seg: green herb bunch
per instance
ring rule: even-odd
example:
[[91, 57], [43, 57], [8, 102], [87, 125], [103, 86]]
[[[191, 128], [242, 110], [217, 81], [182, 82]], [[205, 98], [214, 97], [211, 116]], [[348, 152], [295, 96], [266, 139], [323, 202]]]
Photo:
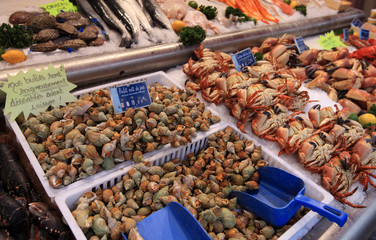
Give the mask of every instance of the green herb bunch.
[[303, 5], [298, 5], [295, 7], [293, 8], [296, 10], [300, 12], [305, 16], [307, 15], [307, 11], [306, 6], [302, 4]]
[[187, 46], [201, 43], [206, 37], [206, 35], [205, 31], [202, 27], [198, 26], [193, 26], [195, 27], [184, 27], [179, 34], [179, 41], [183, 43], [183, 45]]
[[27, 29], [21, 25], [15, 24], [12, 26], [8, 24], [4, 23], [0, 26], [0, 47], [4, 49], [11, 48], [23, 48], [31, 46], [33, 42], [33, 33], [31, 29]]
[[204, 13], [208, 20], [212, 20], [213, 19], [217, 16], [218, 12], [217, 13], [217, 8], [212, 6], [208, 6], [200, 5], [199, 8], [199, 12], [200, 10], [203, 14]]
[[228, 18], [230, 18], [230, 14], [231, 15], [238, 17], [237, 20], [238, 22], [242, 22], [253, 21], [256, 25], [257, 21], [255, 18], [251, 18], [244, 14], [240, 9], [229, 6], [229, 7], [226, 8], [225, 12], [225, 16]]

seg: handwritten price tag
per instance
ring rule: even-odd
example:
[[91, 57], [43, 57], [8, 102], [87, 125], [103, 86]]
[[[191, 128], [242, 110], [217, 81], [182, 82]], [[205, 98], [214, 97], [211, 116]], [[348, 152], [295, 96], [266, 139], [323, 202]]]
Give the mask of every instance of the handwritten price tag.
[[51, 15], [57, 17], [55, 16], [61, 12], [78, 12], [78, 11], [77, 7], [72, 4], [69, 0], [58, 0], [58, 1], [51, 3], [49, 3], [45, 5], [41, 5], [41, 7]]
[[246, 66], [250, 66], [253, 65], [256, 61], [254, 56], [250, 48], [247, 48], [243, 50], [232, 55], [231, 56], [234, 64], [237, 71], [242, 71], [240, 70]]
[[62, 65], [56, 69], [50, 64], [46, 70], [42, 68], [39, 72], [34, 69], [31, 69], [25, 73], [21, 71], [15, 76], [10, 76], [8, 73], [8, 81], [0, 89], [6, 93], [6, 101], [4, 111], [5, 115], [9, 114], [9, 119], [12, 123], [21, 112], [24, 112], [26, 119], [32, 112], [35, 116], [46, 110], [50, 106], [56, 107], [60, 105], [65, 105], [67, 102], [78, 101], [72, 94], [68, 93], [77, 86], [67, 81], [64, 67]]
[[115, 86], [110, 88], [110, 93], [114, 108], [116, 114], [123, 112], [128, 108], [139, 108], [144, 107], [150, 105], [151, 101], [150, 95], [148, 91], [147, 86], [145, 80], [137, 82]]
[[331, 32], [327, 33], [324, 34], [326, 35], [320, 35], [319, 38], [318, 42], [320, 46], [327, 50], [330, 50], [335, 47], [339, 47], [343, 46], [346, 47], [346, 45], [340, 40], [339, 36], [336, 36], [332, 30]]

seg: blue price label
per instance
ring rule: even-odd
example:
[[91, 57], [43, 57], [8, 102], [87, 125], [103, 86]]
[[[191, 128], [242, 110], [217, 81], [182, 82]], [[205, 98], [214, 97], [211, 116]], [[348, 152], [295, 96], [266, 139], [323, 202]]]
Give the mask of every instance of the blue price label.
[[138, 82], [134, 82], [116, 86], [110, 88], [110, 93], [113, 104], [114, 109], [116, 114], [122, 113], [128, 108], [139, 108], [147, 106], [151, 103], [150, 95], [148, 91], [147, 86], [145, 81], [140, 81]]
[[298, 49], [299, 53], [301, 53], [307, 50], [308, 50], [307, 46], [306, 46], [302, 37], [296, 37], [298, 38], [294, 38], [294, 41]]
[[354, 18], [352, 22], [351, 23], [352, 26], [359, 27], [359, 29], [362, 25], [362, 23], [358, 18]]
[[349, 37], [349, 28], [344, 28], [343, 31], [343, 37], [344, 41], [348, 41]]
[[237, 71], [241, 71], [245, 66], [250, 66], [257, 62], [256, 61], [252, 52], [250, 48], [247, 48], [243, 50], [232, 55], [231, 56], [234, 63], [235, 67]]
[[360, 30], [359, 37], [360, 39], [364, 40], [368, 40], [369, 38], [369, 34], [370, 34], [369, 30], [366, 30], [361, 28]]

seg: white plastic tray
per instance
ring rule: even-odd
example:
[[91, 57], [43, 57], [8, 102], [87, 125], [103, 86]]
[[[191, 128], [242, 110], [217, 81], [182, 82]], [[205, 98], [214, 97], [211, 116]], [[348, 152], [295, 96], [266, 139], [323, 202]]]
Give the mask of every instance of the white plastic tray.
[[[52, 188], [49, 183], [42, 168], [17, 123], [14, 121], [10, 125], [17, 137], [17, 139], [23, 148], [30, 162], [43, 186], [46, 192], [53, 202], [56, 195], [60, 193], [69, 191], [72, 189], [81, 185], [85, 185], [89, 184], [97, 179], [100, 180], [105, 176], [112, 172], [132, 164], [134, 161], [126, 161], [117, 165], [112, 169], [100, 172], [81, 180], [74, 182], [71, 184], [58, 189]], [[157, 72], [110, 83], [78, 91], [73, 93], [76, 97], [86, 93], [92, 92], [99, 89], [103, 89], [122, 84], [137, 81], [145, 80], [148, 86], [158, 83], [166, 87], [176, 86], [173, 80], [163, 72]], [[161, 149], [152, 152], [143, 154], [145, 159], [150, 161], [152, 159], [160, 157], [162, 153], [163, 155], [175, 150], [168, 144]], [[211, 125], [208, 132], [197, 132], [197, 138], [203, 138], [215, 131], [213, 129], [224, 124], [222, 120], [218, 123]], [[184, 151], [184, 146], [179, 147], [180, 151]], [[213, 115], [219, 115], [214, 111], [211, 109]], [[8, 118], [6, 118], [9, 124]]]
[[[85, 239], [85, 235], [78, 225], [71, 212], [76, 208], [75, 202], [87, 191], [96, 191], [99, 187], [103, 189], [110, 188], [122, 180], [122, 176], [128, 172], [131, 166], [115, 171], [100, 179], [96, 179], [88, 184], [82, 185], [80, 187], [66, 193], [57, 195], [55, 199], [56, 203], [74, 235], [78, 239]], [[262, 151], [263, 158], [269, 162], [269, 165], [277, 167], [292, 173], [303, 180], [306, 185], [305, 195], [327, 204], [331, 204], [334, 199], [331, 195], [305, 176], [293, 168], [267, 149], [263, 148]], [[291, 239], [300, 239], [320, 220], [321, 216], [313, 211], [310, 211], [296, 223], [278, 239], [284, 240]], [[207, 141], [207, 137], [203, 138], [198, 138], [191, 144], [179, 149], [172, 149], [164, 155], [156, 158], [150, 162], [154, 165], [162, 165], [166, 162], [174, 158], [179, 158], [185, 161], [187, 153], [197, 152], [201, 149], [206, 146]], [[229, 125], [234, 128], [234, 133], [238, 135], [243, 139], [249, 139], [254, 141], [257, 146], [258, 142], [250, 138], [246, 135], [242, 133], [233, 125]], [[222, 130], [228, 125], [224, 125], [215, 129], [217, 130]]]

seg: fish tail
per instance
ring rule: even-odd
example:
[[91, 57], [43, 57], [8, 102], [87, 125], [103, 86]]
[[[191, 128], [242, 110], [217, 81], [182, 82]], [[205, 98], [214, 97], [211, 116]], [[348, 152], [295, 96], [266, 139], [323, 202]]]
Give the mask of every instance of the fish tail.
[[130, 48], [132, 44], [132, 41], [128, 38], [130, 37], [124, 36], [122, 36], [121, 41], [119, 45], [119, 47], [121, 47]]

